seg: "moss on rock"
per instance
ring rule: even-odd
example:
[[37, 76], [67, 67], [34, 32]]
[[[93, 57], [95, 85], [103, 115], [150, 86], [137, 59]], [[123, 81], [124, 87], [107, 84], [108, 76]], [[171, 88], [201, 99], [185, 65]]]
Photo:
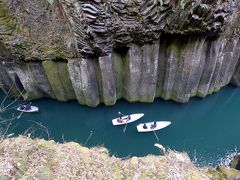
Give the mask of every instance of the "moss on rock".
[[12, 56], [18, 59], [24, 59], [25, 61], [32, 60], [41, 60], [64, 59], [71, 58], [75, 56], [74, 49], [72, 43], [72, 39], [70, 38], [70, 34], [66, 20], [62, 15], [62, 12], [60, 11], [58, 3], [54, 3], [51, 7], [46, 1], [34, 1], [34, 3], [30, 1], [24, 1], [20, 3], [12, 3], [5, 1], [0, 1], [0, 26], [1, 42], [6, 48], [10, 50]]
[[219, 166], [218, 168], [217, 166], [217, 171], [218, 171], [222, 174], [225, 179], [235, 179], [233, 178], [238, 179], [240, 178], [240, 171], [237, 170], [232, 168], [223, 166]]
[[240, 154], [237, 154], [234, 158], [230, 163], [230, 167], [235, 169], [240, 170]]
[[70, 80], [67, 68], [67, 63], [63, 62], [44, 61], [43, 61], [42, 65], [43, 65], [46, 75], [55, 95], [56, 98], [60, 101], [65, 101], [76, 98], [75, 97], [75, 94]]
[[0, 33], [1, 37], [0, 42], [6, 49], [11, 51], [12, 54], [13, 52], [15, 56], [17, 56], [22, 53], [20, 52], [22, 48], [22, 39], [20, 35], [18, 35], [24, 31], [24, 29], [14, 16], [10, 13], [9, 12], [5, 4], [1, 1], [0, 4]]
[[73, 142], [61, 144], [56, 143], [53, 141], [47, 141], [40, 139], [33, 139], [21, 136], [18, 137], [7, 139], [0, 141], [0, 147], [1, 151], [0, 158], [0, 177], [3, 179], [81, 179], [161, 179], [194, 179], [198, 180], [217, 179], [228, 179], [240, 177], [240, 172], [234, 169], [221, 166], [216, 169], [208, 167], [202, 168], [196, 167], [185, 153], [181, 153], [168, 150], [164, 156], [155, 156], [151, 155], [144, 157], [134, 157], [126, 159], [120, 159], [113, 156], [110, 157], [107, 150], [102, 147], [95, 147], [90, 149]]
[[1, 32], [0, 30], [2, 36], [3, 35], [10, 35], [14, 33], [15, 32], [20, 32], [22, 28], [21, 27], [17, 22], [15, 18], [11, 15], [9, 13], [7, 10], [7, 9], [3, 2], [0, 2], [0, 18]]
[[224, 177], [220, 172], [213, 169], [208, 169], [207, 172], [209, 175], [210, 179], [219, 180], [225, 179], [224, 178]]

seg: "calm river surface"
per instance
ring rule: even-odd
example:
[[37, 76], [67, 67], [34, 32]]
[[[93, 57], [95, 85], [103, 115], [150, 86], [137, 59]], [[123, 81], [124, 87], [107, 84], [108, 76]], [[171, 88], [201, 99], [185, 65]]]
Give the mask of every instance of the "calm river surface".
[[[110, 154], [120, 157], [137, 156], [143, 156], [149, 154], [160, 154], [158, 150], [154, 145], [158, 141], [153, 133], [137, 133], [136, 124], [156, 120], [167, 120], [173, 123], [166, 128], [155, 132], [159, 138], [159, 143], [174, 150], [187, 152], [191, 158], [196, 164], [216, 166], [227, 161], [228, 157], [239, 151], [240, 145], [239, 141], [240, 137], [239, 129], [240, 125], [240, 88], [229, 87], [225, 87], [218, 93], [211, 95], [204, 99], [198, 98], [192, 98], [187, 104], [180, 104], [168, 101], [157, 99], [152, 104], [138, 103], [129, 103], [123, 100], [118, 101], [116, 105], [108, 107], [101, 105], [96, 108], [91, 108], [79, 105], [76, 101], [63, 103], [48, 99], [43, 99], [31, 102], [32, 104], [38, 106], [41, 112], [36, 113], [24, 113], [20, 118], [15, 120], [11, 130], [12, 133], [19, 134], [34, 132], [34, 137], [38, 136], [47, 138], [46, 132], [41, 125], [45, 126], [48, 130], [51, 138], [59, 142], [68, 141], [74, 141], [90, 147], [98, 145], [104, 146], [109, 150]], [[117, 117], [119, 111], [126, 114], [137, 113], [144, 113], [145, 115], [140, 120], [128, 125], [125, 133], [123, 133], [124, 126], [112, 126], [111, 119]], [[3, 116], [6, 117], [11, 117], [13, 112], [19, 116], [19, 112], [12, 110], [7, 110]], [[0, 92], [0, 101], [4, 98], [3, 92]]]

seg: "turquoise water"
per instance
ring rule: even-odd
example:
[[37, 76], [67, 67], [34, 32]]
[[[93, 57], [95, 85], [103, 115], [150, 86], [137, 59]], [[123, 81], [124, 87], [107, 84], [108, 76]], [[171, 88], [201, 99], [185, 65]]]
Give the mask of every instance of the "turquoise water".
[[[231, 87], [225, 87], [220, 92], [203, 99], [199, 98], [192, 98], [190, 102], [185, 104], [180, 104], [169, 101], [164, 101], [160, 99], [156, 99], [154, 103], [150, 104], [140, 103], [129, 103], [123, 100], [117, 102], [115, 106], [108, 107], [101, 105], [96, 108], [91, 108], [79, 105], [76, 101], [63, 103], [48, 99], [43, 99], [31, 102], [40, 108], [40, 112], [36, 113], [24, 113], [20, 118], [15, 120], [9, 131], [15, 134], [25, 134], [32, 133], [32, 136], [48, 138], [46, 131], [43, 126], [47, 128], [50, 138], [59, 142], [68, 141], [74, 141], [90, 147], [98, 145], [106, 147], [111, 154], [119, 157], [138, 156], [143, 156], [149, 154], [160, 154], [158, 150], [153, 144], [159, 143], [174, 150], [187, 152], [195, 163], [201, 165], [210, 165], [215, 166], [225, 162], [233, 154], [238, 150], [240, 146], [239, 142], [240, 136], [239, 130], [240, 124], [240, 113], [239, 109], [240, 99], [240, 89]], [[158, 141], [153, 133], [137, 133], [136, 124], [154, 120], [167, 120], [173, 123], [164, 129], [155, 132], [160, 140]], [[128, 125], [125, 133], [123, 133], [124, 126], [112, 126], [111, 119], [117, 117], [119, 110], [125, 114], [136, 113], [145, 113], [144, 117], [137, 121]], [[3, 116], [8, 117], [12, 116], [12, 113], [19, 116], [19, 112], [12, 110], [7, 110]], [[0, 93], [0, 100], [3, 99], [3, 93]]]

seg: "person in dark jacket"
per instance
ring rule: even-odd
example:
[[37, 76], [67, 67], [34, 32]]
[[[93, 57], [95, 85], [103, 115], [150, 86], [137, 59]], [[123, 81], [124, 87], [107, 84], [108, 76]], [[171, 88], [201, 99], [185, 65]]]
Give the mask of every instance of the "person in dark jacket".
[[156, 128], [157, 124], [155, 120], [153, 124], [151, 124], [151, 129], [152, 129]]
[[31, 102], [25, 106], [24, 110], [26, 110], [26, 111], [31, 109]]
[[147, 127], [145, 123], [144, 122], [143, 129], [147, 129]]

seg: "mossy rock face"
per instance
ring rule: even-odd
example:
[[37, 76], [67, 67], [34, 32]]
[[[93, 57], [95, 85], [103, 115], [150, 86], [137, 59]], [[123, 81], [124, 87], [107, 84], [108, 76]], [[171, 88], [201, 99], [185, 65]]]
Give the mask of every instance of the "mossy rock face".
[[217, 171], [218, 171], [227, 179], [232, 179], [237, 178], [235, 179], [240, 178], [240, 171], [237, 170], [232, 168], [222, 166], [218, 166], [220, 167], [217, 167]]
[[240, 170], [240, 154], [236, 155], [232, 161], [230, 163], [230, 167], [235, 169]]
[[81, 147], [80, 150], [81, 152], [85, 154], [89, 154], [89, 149], [85, 147]]
[[1, 38], [0, 42], [4, 49], [6, 49], [10, 51], [17, 56], [20, 56], [22, 49], [22, 44], [23, 42], [21, 36], [18, 34], [22, 33], [23, 29], [23, 27], [19, 24], [14, 16], [10, 14], [5, 4], [1, 1], [0, 4], [0, 26], [1, 26], [0, 30]]
[[138, 158], [136, 157], [132, 157], [131, 160], [131, 164], [132, 168], [137, 168], [138, 166]]
[[33, 60], [42, 60], [61, 59], [65, 59], [70, 58], [75, 56], [74, 50], [74, 46], [72, 41], [66, 20], [63, 16], [58, 3], [54, 3], [51, 5], [45, 0], [22, 1], [21, 3], [11, 3], [6, 0], [0, 1], [0, 23], [1, 27], [0, 31], [1, 35], [1, 41], [4, 46], [11, 51], [11, 56], [18, 58], [16, 59]]
[[[17, 22], [15, 18], [9, 13], [6, 7], [3, 2], [0, 2], [0, 19], [1, 31], [0, 29], [1, 35], [11, 35], [15, 32], [19, 32], [21, 31], [21, 27], [20, 26]], [[14, 42], [17, 44], [20, 42], [18, 41]]]
[[197, 180], [206, 179], [207, 179], [207, 176], [204, 176], [201, 174], [196, 170], [197, 171], [192, 171], [188, 172], [188, 178], [185, 179]]
[[58, 62], [48, 61], [44, 61], [42, 64], [49, 82], [54, 93], [56, 98], [60, 101], [65, 101], [73, 99], [75, 99], [75, 95], [69, 76], [67, 68], [67, 63], [65, 62]]
[[[156, 156], [150, 155], [143, 157], [135, 157], [124, 159], [109, 156], [106, 149], [102, 147], [94, 147], [89, 149], [73, 142], [63, 143], [65, 144], [56, 143], [53, 141], [46, 141], [42, 139], [32, 139], [21, 136], [19, 137], [6, 139], [0, 142], [0, 147], [4, 149], [1, 154], [1, 157], [7, 165], [3, 170], [1, 162], [0, 164], [0, 174], [1, 172], [0, 180], [10, 179], [93, 179], [173, 179], [187, 179], [206, 180], [210, 179], [215, 180], [232, 179], [236, 179], [240, 177], [240, 172], [235, 169], [221, 166], [216, 169], [208, 167], [204, 167], [198, 168], [192, 163], [186, 153], [181, 153], [169, 150], [164, 156]], [[100, 158], [102, 154], [105, 158]], [[23, 162], [26, 162], [25, 167]]]
[[118, 167], [116, 167], [114, 171], [114, 179], [119, 180], [121, 180], [122, 179], [121, 172], [120, 168]]
[[53, 172], [52, 171], [49, 167], [45, 167], [41, 170], [39, 170], [41, 171], [36, 174], [36, 178], [41, 179], [47, 179], [45, 180], [49, 179], [50, 180], [50, 179], [54, 179]]
[[220, 180], [224, 179], [224, 176], [218, 171], [214, 169], [210, 168], [207, 170], [207, 174], [208, 173], [210, 178], [216, 180]]

